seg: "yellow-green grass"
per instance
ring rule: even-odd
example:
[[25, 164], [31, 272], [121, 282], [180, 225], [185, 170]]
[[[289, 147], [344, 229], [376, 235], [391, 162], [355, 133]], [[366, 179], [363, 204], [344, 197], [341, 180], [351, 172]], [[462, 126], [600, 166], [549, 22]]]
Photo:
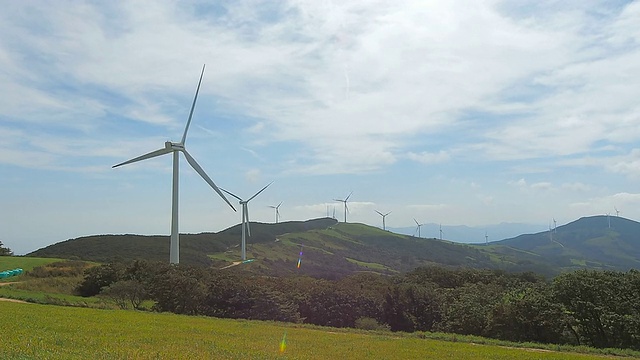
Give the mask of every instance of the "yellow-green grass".
[[360, 261], [352, 258], [346, 258], [346, 260], [359, 266], [370, 269], [382, 271], [389, 271], [398, 272], [382, 264], [369, 262]]
[[[2, 316], [2, 359], [249, 359], [484, 359], [605, 359], [605, 356], [555, 352], [432, 340], [390, 333], [386, 335], [312, 328], [280, 323], [222, 319], [118, 310], [103, 310], [0, 302], [0, 312]], [[286, 331], [286, 347], [284, 353], [280, 353], [279, 346]]]
[[25, 271], [31, 270], [35, 267], [44, 265], [58, 261], [63, 261], [62, 259], [54, 258], [39, 258], [33, 257], [11, 256], [0, 256], [0, 271], [11, 270], [17, 268], [21, 268]]

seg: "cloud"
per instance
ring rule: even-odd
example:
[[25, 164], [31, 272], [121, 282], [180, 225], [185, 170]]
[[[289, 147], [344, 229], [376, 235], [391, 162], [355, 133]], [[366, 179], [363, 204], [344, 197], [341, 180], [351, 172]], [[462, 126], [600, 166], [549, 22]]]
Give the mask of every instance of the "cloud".
[[245, 178], [248, 182], [253, 183], [254, 183], [258, 182], [261, 178], [261, 171], [258, 169], [251, 169], [245, 172]]
[[[273, 3], [226, 3], [215, 9], [196, 2], [185, 5], [174, 2], [140, 4], [127, 2], [108, 4], [81, 3], [71, 7], [43, 4], [35, 12], [18, 2], [8, 3], [0, 19], [0, 65], [7, 70], [0, 75], [6, 94], [0, 101], [0, 118], [50, 124], [98, 133], [112, 129], [111, 119], [118, 118], [130, 124], [143, 123], [172, 129], [182, 128], [201, 63], [207, 64], [198, 112], [240, 122], [250, 135], [268, 144], [287, 142], [296, 146], [290, 155], [291, 170], [320, 174], [373, 172], [403, 157], [428, 164], [448, 161], [453, 150], [459, 156], [480, 161], [515, 160], [588, 154], [594, 145], [619, 144], [626, 146], [640, 139], [640, 107], [636, 102], [640, 68], [640, 48], [628, 45], [638, 40], [639, 5], [635, 2], [615, 9], [600, 1], [583, 7], [531, 6], [526, 14], [503, 3], [452, 1], [431, 4], [420, 1], [362, 3], [301, 1]], [[441, 139], [442, 149], [413, 152], [416, 141]], [[615, 171], [637, 172], [620, 166]], [[459, 129], [478, 129], [462, 135]]]
[[423, 152], [418, 154], [411, 152], [407, 153], [407, 157], [412, 160], [425, 164], [430, 164], [443, 162], [448, 161], [450, 157], [448, 153], [444, 151], [440, 151], [436, 153]]

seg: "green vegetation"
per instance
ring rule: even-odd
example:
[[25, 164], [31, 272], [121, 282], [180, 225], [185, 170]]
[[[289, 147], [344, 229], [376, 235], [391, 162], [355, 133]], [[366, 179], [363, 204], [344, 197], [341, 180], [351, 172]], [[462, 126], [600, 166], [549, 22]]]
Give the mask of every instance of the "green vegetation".
[[33, 257], [11, 256], [2, 256], [0, 259], [0, 271], [8, 269], [21, 268], [26, 271], [29, 271], [36, 267], [62, 260], [57, 258], [39, 258]]
[[0, 243], [0, 256], [12, 256], [13, 254], [13, 252], [9, 248], [4, 246], [1, 240]]
[[[22, 304], [0, 302], [0, 311], [3, 315], [3, 358], [20, 360], [75, 359], [112, 359], [116, 358], [159, 359], [338, 359], [456, 359], [563, 359], [572, 360], [609, 358], [601, 355], [593, 355], [555, 352], [434, 340], [388, 333], [372, 333], [311, 328], [288, 324], [252, 321], [243, 321], [116, 310], [103, 310]], [[279, 344], [285, 332], [287, 341], [284, 353], [280, 353]]]
[[130, 264], [108, 264], [88, 269], [84, 281], [77, 286], [78, 294], [89, 297], [100, 294], [108, 296], [119, 306], [136, 308], [145, 300], [151, 300], [155, 311], [239, 319], [285, 321], [343, 328], [386, 328], [399, 332], [442, 332], [478, 336], [509, 341], [593, 346], [599, 348], [611, 347], [640, 350], [640, 271], [619, 272], [579, 271], [560, 275], [551, 283], [532, 273], [511, 274], [497, 270], [449, 269], [438, 267], [422, 267], [408, 273], [391, 276], [380, 275], [372, 271], [362, 272], [336, 280], [319, 279], [302, 276], [272, 277], [254, 274], [246, 264], [229, 269], [219, 270], [136, 261]]
[[390, 269], [386, 266], [381, 264], [375, 263], [371, 263], [360, 261], [350, 258], [346, 258], [347, 261], [351, 262], [360, 266], [360, 267], [381, 271], [389, 271], [396, 272], [392, 269]]
[[79, 261], [72, 261], [49, 258], [41, 258], [16, 257], [10, 260], [6, 258], [0, 258], [0, 262], [4, 260], [9, 264], [15, 261], [24, 264], [28, 271], [18, 277], [11, 278], [13, 283], [0, 286], [0, 297], [36, 303], [88, 307], [109, 308], [114, 306], [99, 298], [87, 298], [76, 295], [76, 288], [84, 279], [84, 271], [96, 264]]
[[[299, 222], [288, 222], [275, 224], [251, 223], [252, 235], [248, 240], [247, 251], [249, 258], [257, 260], [246, 269], [262, 275], [280, 276], [297, 274], [330, 279], [336, 279], [362, 271], [377, 271], [388, 275], [410, 271], [421, 266], [445, 266], [496, 269], [512, 272], [532, 272], [552, 277], [564, 272], [587, 268], [624, 271], [630, 268], [640, 268], [640, 252], [636, 241], [640, 228], [640, 223], [621, 218], [612, 218], [610, 229], [606, 217], [595, 216], [582, 219], [558, 228], [551, 241], [548, 232], [524, 235], [488, 245], [468, 245], [396, 234], [363, 224], [351, 223], [338, 223], [333, 219], [325, 218]], [[168, 261], [169, 241], [167, 236], [111, 235], [98, 235], [69, 240], [35, 251], [30, 256], [48, 256], [66, 258], [76, 257], [85, 260], [101, 262], [124, 262], [142, 259], [149, 261]], [[240, 247], [241, 229], [239, 225], [217, 233], [181, 234], [181, 264], [223, 268], [240, 259]], [[295, 266], [301, 244], [304, 245], [303, 265], [299, 270]]]

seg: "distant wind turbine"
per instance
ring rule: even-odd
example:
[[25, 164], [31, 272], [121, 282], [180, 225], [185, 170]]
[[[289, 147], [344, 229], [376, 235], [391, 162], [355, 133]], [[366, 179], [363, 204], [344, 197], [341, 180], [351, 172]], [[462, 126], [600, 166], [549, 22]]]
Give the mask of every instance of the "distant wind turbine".
[[279, 208], [282, 204], [284, 202], [280, 202], [277, 206], [269, 206], [269, 207], [274, 209], [275, 211], [275, 223], [278, 223], [279, 221], [279, 216], [280, 216], [279, 212]]
[[244, 200], [238, 196], [224, 189], [220, 189], [223, 191], [237, 199], [242, 207], [242, 224], [241, 222], [242, 230], [241, 256], [242, 261], [246, 261], [246, 235], [251, 236], [250, 231], [248, 208], [248, 203], [262, 192], [273, 183], [269, 183], [256, 193], [248, 199]]
[[619, 216], [620, 211], [617, 209], [618, 208], [614, 206], [615, 211], [616, 213], [616, 217], [620, 217]]
[[382, 216], [383, 228], [383, 230], [386, 230], [386, 226], [385, 221], [386, 216], [390, 214], [392, 212], [389, 212], [385, 214], [382, 213], [377, 210], [374, 211], [377, 213], [381, 216]]
[[554, 233], [557, 233], [557, 225], [556, 220], [557, 219], [553, 218], [554, 227], [553, 228]]
[[440, 238], [438, 239], [442, 240], [443, 234], [443, 232], [441, 224], [439, 224], [439, 228]]
[[485, 244], [488, 244], [488, 235], [486, 230], [485, 233]]
[[333, 200], [336, 201], [344, 203], [344, 221], [346, 224], [347, 220], [347, 216], [348, 208], [347, 204], [348, 200], [352, 194], [354, 192], [352, 191], [344, 200], [336, 199]]
[[[418, 234], [418, 237], [421, 238], [421, 226], [425, 225], [423, 224], [418, 223], [416, 219], [414, 217], [414, 222], [416, 223], [417, 227], [416, 229]], [[414, 233], [415, 235], [415, 230]]]
[[168, 141], [164, 143], [164, 148], [159, 149], [118, 164], [114, 165], [113, 168], [170, 153], [173, 154], [172, 194], [171, 240], [170, 243], [170, 263], [175, 264], [179, 264], [179, 219], [178, 215], [179, 203], [179, 153], [182, 152], [190, 166], [208, 183], [229, 206], [235, 211], [235, 209], [224, 195], [196, 161], [187, 151], [185, 145], [186, 138], [192, 118], [205, 68], [203, 64], [202, 71], [190, 111], [188, 119], [181, 141], [177, 143]]

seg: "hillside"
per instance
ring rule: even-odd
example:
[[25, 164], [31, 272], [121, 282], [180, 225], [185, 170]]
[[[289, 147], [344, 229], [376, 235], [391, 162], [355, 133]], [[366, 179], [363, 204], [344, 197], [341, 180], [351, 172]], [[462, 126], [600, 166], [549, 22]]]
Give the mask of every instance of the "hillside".
[[[181, 263], [222, 268], [235, 265], [265, 274], [282, 275], [296, 273], [329, 278], [335, 278], [362, 271], [392, 274], [411, 270], [419, 266], [432, 265], [503, 269], [513, 271], [535, 271], [548, 275], [554, 273], [546, 265], [505, 255], [496, 256], [486, 249], [452, 242], [401, 235], [362, 224], [338, 223], [333, 219], [324, 218], [300, 222], [289, 222], [274, 224], [251, 223], [252, 236], [248, 238], [247, 253], [253, 263], [239, 265], [241, 229], [239, 224], [218, 233], [181, 234]], [[167, 236], [115, 235], [97, 235], [63, 241], [32, 252], [27, 256], [71, 258], [101, 262], [135, 260], [168, 261], [169, 241]], [[296, 266], [301, 249], [303, 253], [300, 270]]]
[[631, 268], [640, 268], [640, 223], [622, 217], [593, 216], [582, 218], [557, 228], [552, 232], [547, 231], [534, 234], [521, 235], [513, 238], [491, 243], [492, 250], [498, 253], [511, 255], [515, 252], [523, 252], [544, 258], [550, 263], [566, 270], [575, 269], [584, 267], [617, 270], [627, 270]]
[[[149, 236], [129, 234], [122, 235], [95, 235], [71, 239], [50, 245], [27, 254], [27, 256], [42, 257], [78, 258], [84, 260], [100, 262], [119, 261], [126, 261], [136, 259], [145, 259], [151, 261], [167, 261], [169, 257], [169, 237], [157, 235]], [[222, 253], [238, 247], [242, 230], [239, 224], [217, 233], [180, 234], [180, 258], [182, 263], [188, 264], [210, 266], [213, 262], [208, 255]], [[335, 220], [326, 218], [304, 221], [297, 221], [275, 224], [251, 223], [252, 236], [250, 243], [273, 241], [277, 235], [293, 232], [302, 232], [315, 229], [322, 229], [335, 224]]]
[[[364, 224], [338, 223], [334, 219], [324, 218], [300, 222], [287, 222], [275, 224], [251, 223], [252, 236], [247, 241], [247, 258], [255, 260], [250, 264], [239, 264], [241, 228], [237, 225], [217, 233], [181, 234], [181, 263], [221, 268], [233, 266], [266, 274], [283, 275], [296, 273], [328, 278], [335, 278], [362, 271], [390, 274], [409, 271], [419, 266], [437, 265], [497, 269], [515, 272], [530, 271], [549, 276], [568, 270], [583, 268], [592, 268], [626, 270], [630, 268], [640, 268], [640, 223], [626, 219], [611, 217], [611, 229], [605, 215], [581, 219], [557, 228], [551, 242], [549, 232], [525, 235], [484, 245], [470, 245], [397, 234]], [[71, 258], [102, 262], [142, 259], [153, 261], [168, 261], [169, 241], [167, 236], [113, 235], [97, 235], [64, 241], [33, 252], [28, 256]], [[300, 270], [296, 266], [301, 249], [303, 253]]]

